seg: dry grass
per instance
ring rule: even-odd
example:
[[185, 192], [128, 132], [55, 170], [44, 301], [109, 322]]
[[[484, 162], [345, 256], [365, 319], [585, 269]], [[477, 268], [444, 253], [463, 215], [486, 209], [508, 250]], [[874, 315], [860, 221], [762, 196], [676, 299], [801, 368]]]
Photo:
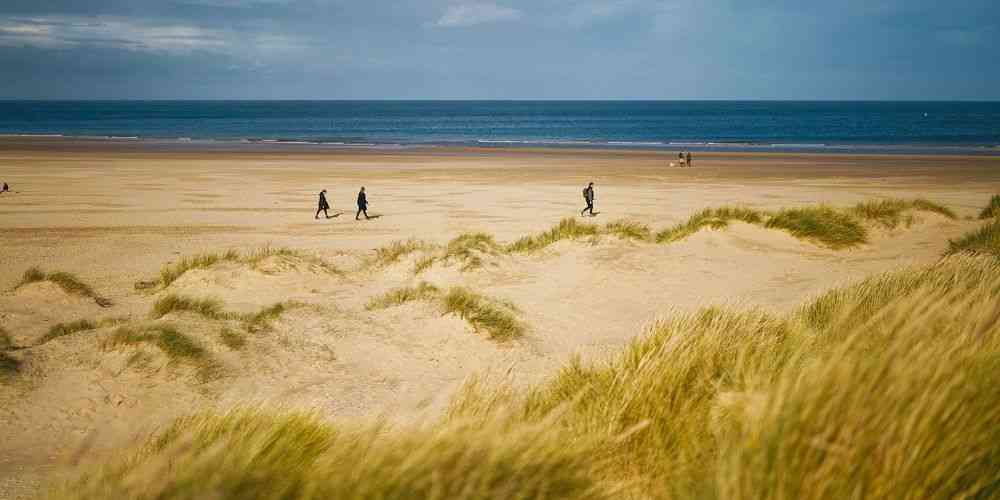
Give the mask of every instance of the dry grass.
[[987, 219], [1000, 217], [1000, 194], [996, 195], [993, 195], [990, 201], [987, 206], [983, 208], [979, 215], [979, 219]]
[[476, 233], [465, 233], [453, 239], [442, 249], [418, 259], [414, 266], [413, 273], [417, 275], [428, 269], [438, 262], [448, 264], [455, 261], [461, 263], [462, 272], [470, 271], [482, 267], [484, 255], [493, 256], [498, 255], [504, 251], [491, 234], [478, 232]]
[[816, 207], [808, 207], [792, 209], [784, 209], [776, 213], [766, 222], [765, 227], [785, 230], [797, 238], [813, 241], [834, 249], [840, 249], [858, 245], [867, 242], [867, 230], [858, 220], [847, 213], [839, 211], [831, 207], [821, 205]]
[[20, 361], [8, 355], [6, 351], [16, 348], [12, 338], [6, 330], [0, 327], [0, 380], [3, 380], [17, 373], [20, 367]]
[[208, 253], [185, 257], [173, 265], [164, 266], [161, 270], [157, 280], [150, 282], [141, 282], [136, 284], [136, 288], [166, 288], [189, 271], [196, 269], [207, 269], [224, 262], [230, 262], [246, 265], [254, 269], [267, 259], [278, 257], [304, 263], [323, 272], [331, 274], [341, 274], [341, 271], [331, 264], [318, 257], [288, 248], [266, 246], [244, 253], [231, 249], [221, 253]]
[[621, 239], [629, 240], [648, 241], [652, 239], [652, 233], [650, 229], [647, 225], [638, 222], [626, 220], [621, 220], [607, 224], [604, 230], [606, 233], [614, 235]]
[[[785, 316], [757, 310], [732, 311], [712, 308], [659, 321], [618, 356], [606, 362], [571, 362], [551, 382], [523, 391], [473, 380], [459, 392], [445, 420], [418, 427], [331, 427], [312, 416], [244, 410], [222, 415], [200, 415], [180, 420], [133, 457], [76, 479], [51, 498], [361, 498], [730, 498], [795, 499], [998, 498], [1000, 486], [1000, 262], [993, 258], [956, 256], [931, 267], [903, 270], [833, 292]], [[473, 303], [467, 294], [456, 303]]]
[[988, 222], [977, 230], [967, 233], [960, 238], [956, 240], [949, 241], [949, 248], [946, 252], [946, 255], [959, 254], [990, 255], [1000, 258], [1000, 219], [997, 219], [992, 222]]
[[425, 282], [421, 282], [417, 286], [396, 288], [376, 297], [372, 298], [366, 305], [366, 310], [379, 310], [397, 306], [413, 301], [430, 301], [438, 299], [440, 295], [440, 290], [432, 284]]
[[508, 340], [522, 336], [526, 329], [524, 325], [517, 317], [518, 309], [511, 303], [490, 298], [461, 287], [453, 287], [441, 299], [441, 306], [445, 314], [455, 314], [468, 322], [477, 333], [484, 332], [492, 339], [499, 340]]
[[366, 262], [364, 266], [377, 268], [389, 266], [396, 263], [406, 256], [415, 252], [435, 249], [434, 245], [417, 239], [410, 239], [403, 241], [395, 241], [385, 246], [376, 249], [374, 257]]
[[759, 210], [743, 207], [735, 207], [725, 206], [723, 207], [705, 209], [692, 216], [685, 222], [657, 233], [655, 239], [659, 243], [669, 243], [683, 239], [705, 228], [719, 229], [727, 227], [730, 221], [736, 220], [759, 225], [767, 214]]
[[600, 228], [596, 225], [592, 224], [580, 223], [574, 218], [565, 218], [560, 221], [560, 223], [543, 233], [532, 236], [526, 236], [506, 246], [506, 251], [513, 253], [525, 253], [540, 250], [552, 244], [565, 239], [574, 239], [591, 236], [596, 236], [600, 234]]
[[293, 309], [303, 307], [303, 304], [293, 301], [285, 301], [265, 307], [256, 313], [245, 317], [243, 325], [250, 333], [257, 333], [273, 329], [272, 323], [278, 319], [287, 312]]
[[956, 214], [950, 209], [944, 206], [926, 199], [919, 198], [914, 200], [890, 199], [875, 200], [859, 203], [850, 209], [850, 213], [862, 219], [880, 224], [888, 229], [894, 229], [907, 220], [904, 216], [907, 212], [915, 210], [933, 212], [951, 219], [957, 219]]
[[424, 499], [428, 500], [539, 499], [595, 500], [613, 497], [588, 474], [596, 461], [578, 452], [579, 447], [567, 447], [560, 434], [542, 424], [511, 429], [457, 422], [440, 427], [387, 428], [383, 426], [334, 427], [314, 415], [298, 413], [273, 414], [258, 410], [243, 409], [224, 414], [201, 414], [181, 419], [132, 457], [107, 466], [50, 494], [52, 499], [90, 499], [123, 498], [173, 500], [206, 498], [256, 500], [299, 499]]

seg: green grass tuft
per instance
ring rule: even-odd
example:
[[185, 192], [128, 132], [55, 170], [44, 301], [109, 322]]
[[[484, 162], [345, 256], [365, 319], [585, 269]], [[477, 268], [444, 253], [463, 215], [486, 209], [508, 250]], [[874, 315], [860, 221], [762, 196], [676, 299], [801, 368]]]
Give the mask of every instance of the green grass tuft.
[[784, 209], [778, 212], [766, 222], [766, 227], [786, 230], [794, 236], [801, 239], [812, 240], [834, 249], [845, 248], [862, 244], [867, 241], [867, 230], [851, 215], [836, 210], [830, 207], [821, 205], [817, 207], [809, 207], [793, 209]]
[[432, 284], [426, 282], [422, 282], [414, 287], [403, 287], [394, 289], [371, 299], [366, 305], [366, 310], [379, 310], [401, 305], [413, 301], [428, 301], [437, 299], [440, 295], [440, 290]]
[[558, 224], [547, 231], [537, 235], [524, 237], [506, 246], [506, 251], [513, 253], [525, 253], [540, 250], [552, 244], [565, 239], [575, 239], [590, 236], [596, 236], [600, 233], [600, 229], [597, 225], [578, 222], [576, 218], [564, 218]]
[[968, 233], [956, 240], [949, 241], [949, 247], [945, 255], [959, 254], [990, 255], [1000, 258], [1000, 219], [987, 223], [978, 229]]
[[605, 232], [612, 234], [622, 239], [630, 240], [647, 241], [651, 239], [652, 235], [650, 228], [644, 224], [638, 222], [626, 220], [622, 220], [607, 224], [605, 228]]
[[229, 316], [223, 310], [221, 302], [216, 299], [201, 299], [182, 296], [174, 294], [169, 294], [156, 301], [150, 313], [150, 317], [154, 319], [158, 319], [173, 312], [191, 312], [210, 319], [224, 319]]
[[178, 361], [183, 360], [201, 361], [207, 359], [208, 355], [207, 351], [187, 335], [180, 333], [175, 327], [168, 325], [155, 325], [143, 327], [122, 326], [117, 329], [100, 344], [104, 350], [111, 350], [126, 346], [131, 346], [146, 343], [153, 344], [172, 360]]
[[492, 340], [508, 340], [522, 336], [525, 331], [525, 326], [514, 314], [518, 312], [514, 305], [507, 302], [495, 300], [461, 287], [453, 287], [441, 299], [442, 309], [445, 314], [455, 314], [468, 322], [477, 333], [486, 332]]
[[82, 281], [74, 274], [65, 272], [57, 272], [47, 273], [36, 267], [32, 267], [23, 273], [21, 281], [14, 287], [17, 288], [32, 283], [44, 281], [48, 281], [57, 285], [67, 293], [80, 296], [95, 299], [100, 305], [111, 305], [109, 301], [98, 294], [88, 285]]
[[850, 213], [864, 220], [871, 221], [890, 229], [898, 227], [900, 223], [904, 222], [904, 214], [909, 211], [915, 210], [933, 212], [955, 220], [957, 215], [950, 209], [944, 206], [926, 199], [919, 198], [914, 200], [891, 199], [875, 200], [859, 203], [850, 209]]
[[45, 335], [44, 335], [37, 341], [38, 346], [54, 339], [82, 331], [93, 330], [99, 328], [99, 323], [86, 319], [79, 320], [67, 323], [60, 323], [52, 326]]
[[668, 243], [678, 241], [694, 234], [704, 228], [720, 229], [728, 226], [729, 222], [734, 220], [754, 224], [760, 224], [767, 213], [759, 210], [743, 207], [733, 207], [725, 206], [723, 207], [705, 209], [692, 216], [685, 222], [657, 233], [655, 239], [657, 243]]
[[993, 195], [990, 201], [986, 207], [980, 212], [979, 217], [981, 219], [987, 219], [1000, 217], [1000, 194], [996, 195]]

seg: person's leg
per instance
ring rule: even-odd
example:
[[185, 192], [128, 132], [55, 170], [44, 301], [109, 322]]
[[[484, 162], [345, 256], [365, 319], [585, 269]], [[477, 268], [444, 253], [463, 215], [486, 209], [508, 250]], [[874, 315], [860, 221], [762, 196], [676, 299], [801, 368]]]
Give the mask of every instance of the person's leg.
[[[356, 220], [359, 220], [359, 217], [362, 212], [363, 209], [360, 206], [356, 214]], [[366, 215], [367, 217], [367, 214]]]
[[365, 208], [364, 207], [363, 212], [366, 218], [366, 220], [371, 218], [369, 216], [367, 213], [367, 209]]
[[319, 212], [323, 210], [320, 208], [317, 209], [314, 219], [318, 219]]

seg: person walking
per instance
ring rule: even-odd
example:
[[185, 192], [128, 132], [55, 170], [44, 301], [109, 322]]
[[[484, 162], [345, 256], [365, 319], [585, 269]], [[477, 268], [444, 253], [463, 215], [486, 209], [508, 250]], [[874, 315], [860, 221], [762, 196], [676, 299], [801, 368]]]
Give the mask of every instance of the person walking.
[[356, 214], [356, 220], [360, 220], [359, 217], [363, 212], [367, 220], [371, 218], [367, 215], [367, 208], [368, 204], [364, 186], [363, 188], [362, 186], [358, 195], [357, 200], [358, 210]]
[[585, 213], [589, 211], [591, 216], [595, 216], [593, 209], [594, 197], [594, 183], [590, 182], [587, 187], [583, 191], [583, 196], [586, 203], [586, 207], [581, 211], [581, 216]]
[[689, 150], [686, 154], [686, 163], [688, 167], [691, 167], [692, 165], [692, 156]]
[[2, 188], [0, 188], [0, 193], [4, 193], [9, 191], [9, 187], [7, 183], [5, 181], [2, 186]]
[[330, 207], [326, 198], [326, 194], [327, 190], [323, 189], [319, 194], [318, 207], [317, 211], [315, 215], [315, 219], [319, 219], [319, 213], [322, 211], [327, 219], [331, 218], [329, 217], [328, 211]]
[[678, 164], [680, 167], [684, 167], [686, 162], [685, 155], [683, 151], [681, 151], [680, 153], [679, 151]]

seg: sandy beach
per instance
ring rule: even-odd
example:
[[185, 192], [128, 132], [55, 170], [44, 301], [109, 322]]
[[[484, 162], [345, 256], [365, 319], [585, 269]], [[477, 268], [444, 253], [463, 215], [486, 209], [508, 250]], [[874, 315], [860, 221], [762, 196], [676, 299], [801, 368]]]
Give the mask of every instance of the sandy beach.
[[[1000, 187], [1000, 157], [695, 153], [694, 168], [669, 168], [677, 152], [520, 149], [307, 150], [288, 146], [257, 150], [164, 149], [58, 140], [0, 139], [0, 178], [14, 191], [0, 196], [0, 325], [11, 335], [21, 367], [16, 379], [0, 386], [0, 498], [25, 498], [80, 459], [95, 460], [143, 440], [149, 433], [184, 413], [250, 404], [318, 410], [331, 419], [362, 417], [410, 420], [437, 416], [461, 382], [476, 374], [507, 376], [518, 386], [547, 379], [575, 355], [598, 360], [617, 352], [659, 316], [713, 305], [740, 304], [783, 313], [830, 288], [898, 267], [936, 262], [953, 239], [981, 224], [971, 219]], [[566, 217], [601, 225], [620, 220], [637, 221], [657, 231], [682, 222], [701, 209], [727, 205], [766, 210], [821, 204], [843, 207], [881, 198], [926, 198], [954, 210], [957, 220], [922, 211], [895, 229], [871, 225], [867, 244], [838, 250], [773, 229], [737, 222], [666, 244], [626, 240], [610, 235], [557, 242], [537, 252], [485, 254], [482, 266], [466, 270], [454, 262], [440, 262], [415, 275], [419, 251], [389, 263], [375, 264], [376, 250], [397, 241], [415, 239], [439, 246], [464, 233], [486, 232], [502, 244], [545, 231]], [[248, 315], [277, 302], [296, 304], [264, 333], [248, 334], [245, 347], [236, 350], [219, 343], [219, 325], [186, 312], [168, 318], [211, 353], [219, 369], [213, 377], [154, 358], [137, 367], [131, 352], [100, 347], [111, 326], [40, 342], [53, 325], [88, 318], [146, 319], [154, 302], [168, 294], [218, 299], [226, 310]], [[466, 321], [419, 301], [376, 311], [365, 306], [380, 293], [424, 281], [443, 289], [459, 285], [513, 304], [526, 328], [523, 337], [500, 343], [472, 330]], [[161, 269], [187, 256], [235, 249], [246, 253], [264, 247], [291, 249], [311, 259], [271, 258], [251, 266], [233, 261], [187, 272], [163, 289], [139, 290], [135, 284], [156, 279]], [[104, 306], [43, 281], [15, 288], [31, 267], [73, 273], [111, 303]], [[581, 217], [581, 188], [595, 182], [597, 217]], [[354, 221], [358, 187], [367, 188], [372, 220]], [[316, 195], [327, 188], [334, 218], [315, 220]], [[337, 270], [317, 269], [314, 260]]]

